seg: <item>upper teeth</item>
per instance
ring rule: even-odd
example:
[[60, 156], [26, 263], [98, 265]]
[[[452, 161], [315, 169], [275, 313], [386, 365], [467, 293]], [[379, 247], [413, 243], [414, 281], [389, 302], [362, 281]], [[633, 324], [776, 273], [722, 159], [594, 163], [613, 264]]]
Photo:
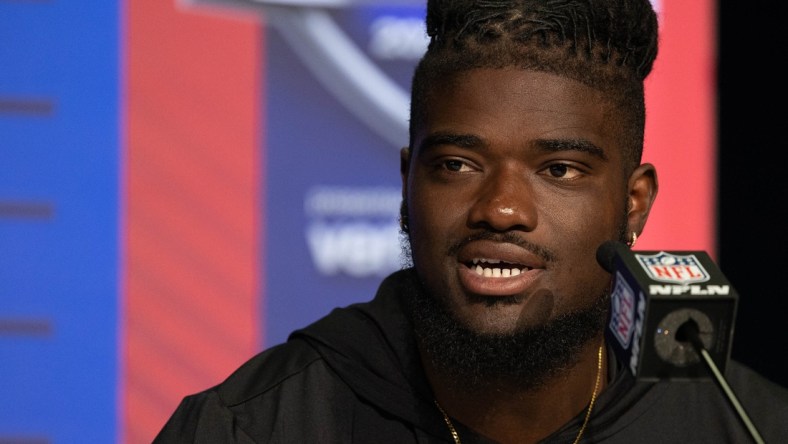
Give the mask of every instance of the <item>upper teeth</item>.
[[517, 276], [523, 271], [521, 268], [510, 265], [506, 267], [486, 267], [481, 264], [499, 264], [503, 261], [496, 259], [476, 258], [471, 261], [475, 267], [472, 267], [478, 275], [486, 277], [504, 277]]

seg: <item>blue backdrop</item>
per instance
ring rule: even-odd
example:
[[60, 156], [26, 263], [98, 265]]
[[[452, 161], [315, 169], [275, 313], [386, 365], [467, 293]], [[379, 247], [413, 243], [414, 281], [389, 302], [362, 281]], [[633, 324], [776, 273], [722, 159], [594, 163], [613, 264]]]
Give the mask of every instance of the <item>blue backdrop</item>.
[[112, 442], [115, 438], [118, 258], [118, 187], [119, 9], [116, 1], [94, 2], [0, 2], [0, 216], [0, 442]]

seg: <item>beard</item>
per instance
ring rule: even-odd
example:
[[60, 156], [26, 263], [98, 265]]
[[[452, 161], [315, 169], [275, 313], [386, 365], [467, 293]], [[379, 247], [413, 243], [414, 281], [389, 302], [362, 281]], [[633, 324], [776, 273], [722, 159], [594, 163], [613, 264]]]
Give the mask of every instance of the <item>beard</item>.
[[[470, 329], [453, 316], [445, 301], [438, 295], [430, 294], [413, 269], [415, 287], [405, 295], [406, 307], [417, 337], [433, 367], [463, 390], [483, 392], [492, 389], [535, 390], [545, 386], [550, 380], [570, 369], [578, 362], [580, 352], [585, 345], [603, 331], [608, 322], [610, 303], [610, 287], [595, 296], [591, 305], [576, 311], [562, 314], [542, 325], [532, 326], [507, 334], [483, 334]], [[408, 224], [408, 208], [404, 199], [400, 209], [401, 228], [400, 232], [401, 258], [403, 268], [413, 268], [412, 250]], [[618, 241], [627, 242], [628, 232], [627, 216], [630, 208], [630, 200], [625, 199], [621, 221], [617, 228]], [[508, 303], [504, 300], [496, 303]]]
[[603, 329], [608, 317], [609, 297], [607, 293], [599, 295], [590, 307], [561, 315], [542, 325], [529, 327], [508, 334], [482, 334], [468, 328], [453, 317], [443, 303], [426, 292], [423, 285], [419, 284], [417, 289], [409, 294], [407, 305], [417, 338], [437, 371], [469, 390], [486, 390], [493, 386], [505, 386], [513, 389], [532, 390], [542, 387], [551, 379], [574, 366], [577, 362], [580, 350]]
[[[577, 363], [581, 349], [602, 331], [607, 322], [609, 307], [609, 292], [605, 291], [595, 297], [591, 305], [576, 311], [563, 314], [541, 325], [527, 327], [512, 333], [500, 334], [483, 334], [470, 329], [454, 317], [441, 297], [430, 294], [423, 283], [416, 279], [415, 289], [405, 296], [406, 306], [419, 342], [435, 369], [450, 380], [469, 391], [485, 391], [494, 387], [518, 390], [533, 390], [542, 387], [553, 378], [570, 369]], [[410, 244], [403, 235], [403, 257], [410, 258]]]

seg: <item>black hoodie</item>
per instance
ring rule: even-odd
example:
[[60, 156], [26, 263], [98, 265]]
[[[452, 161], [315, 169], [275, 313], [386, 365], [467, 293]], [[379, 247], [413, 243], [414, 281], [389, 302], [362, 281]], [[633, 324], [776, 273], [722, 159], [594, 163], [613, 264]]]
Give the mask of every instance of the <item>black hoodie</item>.
[[[404, 293], [416, 290], [413, 270], [403, 270], [386, 277], [372, 301], [337, 309], [306, 328], [293, 332], [285, 343], [272, 347], [252, 358], [219, 385], [185, 398], [156, 438], [154, 444], [176, 443], [453, 443], [452, 438], [440, 412], [436, 407], [417, 352], [412, 327], [402, 304]], [[716, 384], [711, 381], [638, 383], [615, 361], [614, 353], [609, 352], [608, 388], [599, 396], [582, 442], [617, 443], [745, 443], [754, 441]], [[775, 385], [735, 361], [727, 366], [726, 379], [766, 443], [788, 443], [788, 389]], [[545, 440], [544, 443], [572, 443], [584, 419], [581, 414]], [[464, 444], [491, 442], [454, 421]]]

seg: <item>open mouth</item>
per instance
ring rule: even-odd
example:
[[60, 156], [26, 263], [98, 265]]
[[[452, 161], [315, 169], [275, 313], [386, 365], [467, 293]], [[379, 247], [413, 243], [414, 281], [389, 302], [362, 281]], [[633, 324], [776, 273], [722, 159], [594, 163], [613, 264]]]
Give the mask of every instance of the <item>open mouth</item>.
[[521, 264], [510, 263], [495, 259], [478, 258], [474, 258], [471, 263], [466, 265], [475, 272], [478, 276], [497, 278], [513, 277], [518, 275], [525, 271], [529, 270], [530, 268]]

